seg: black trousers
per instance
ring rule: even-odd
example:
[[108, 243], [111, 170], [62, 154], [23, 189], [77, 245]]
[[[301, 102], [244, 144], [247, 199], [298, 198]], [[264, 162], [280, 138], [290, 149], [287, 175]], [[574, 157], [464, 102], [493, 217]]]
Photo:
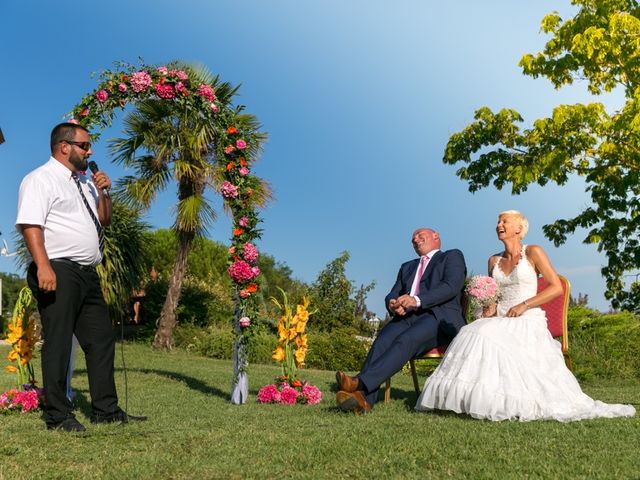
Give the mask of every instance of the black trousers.
[[103, 297], [98, 276], [95, 269], [82, 268], [73, 262], [52, 260], [51, 265], [56, 274], [56, 292], [44, 293], [38, 289], [37, 270], [35, 263], [31, 264], [28, 270], [27, 281], [37, 299], [42, 325], [44, 342], [41, 355], [44, 393], [45, 397], [44, 418], [47, 424], [55, 424], [72, 415], [72, 405], [66, 394], [66, 384], [73, 334], [75, 334], [81, 347], [85, 354], [93, 414], [98, 415], [108, 415], [118, 411], [118, 402], [114, 378], [115, 337], [106, 304]]

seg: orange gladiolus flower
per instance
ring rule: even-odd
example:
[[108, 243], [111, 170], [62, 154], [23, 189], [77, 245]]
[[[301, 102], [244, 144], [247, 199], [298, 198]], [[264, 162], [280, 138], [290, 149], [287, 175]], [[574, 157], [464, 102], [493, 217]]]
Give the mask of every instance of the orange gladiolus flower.
[[291, 384], [292, 387], [298, 388], [302, 386], [302, 382], [299, 380], [296, 379], [292, 381]]
[[229, 127], [228, 126], [227, 133], [232, 134], [234, 134], [238, 132], [237, 128], [235, 127]]
[[295, 353], [295, 359], [298, 366], [304, 365], [304, 361], [306, 354], [306, 350], [301, 349], [297, 349]]
[[15, 366], [9, 365], [5, 367], [5, 370], [11, 373], [14, 373], [18, 371], [18, 370]]
[[256, 283], [252, 283], [247, 286], [247, 290], [251, 293], [255, 293], [258, 289], [258, 285]]
[[233, 232], [234, 236], [238, 236], [243, 234], [244, 232], [245, 231], [241, 228], [234, 228]]
[[235, 167], [235, 163], [233, 162], [229, 162], [226, 167], [226, 170], [229, 171]]
[[278, 346], [274, 351], [272, 354], [272, 358], [277, 361], [280, 362], [284, 361], [285, 355], [285, 350], [280, 346]]
[[307, 339], [308, 338], [307, 335], [304, 335], [297, 338], [296, 339], [296, 346], [299, 348], [308, 348]]
[[86, 107], [80, 112], [80, 116], [87, 116], [89, 112], [89, 109]]
[[291, 328], [290, 330], [289, 328], [289, 340], [291, 341], [295, 339], [297, 335], [297, 332], [295, 328]]
[[246, 167], [247, 165], [247, 163], [245, 157], [240, 157], [239, 160], [240, 164], [242, 167]]
[[10, 361], [14, 361], [18, 359], [19, 357], [19, 355], [17, 351], [13, 349], [8, 353], [7, 359]]
[[297, 305], [297, 312], [296, 314], [301, 320], [306, 321], [308, 320], [309, 314], [306, 309], [303, 305]]

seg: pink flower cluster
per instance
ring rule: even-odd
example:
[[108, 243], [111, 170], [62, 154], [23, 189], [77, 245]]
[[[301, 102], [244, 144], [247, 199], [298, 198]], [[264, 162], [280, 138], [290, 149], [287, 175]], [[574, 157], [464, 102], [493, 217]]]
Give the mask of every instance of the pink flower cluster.
[[239, 226], [243, 227], [247, 227], [249, 224], [249, 218], [245, 216], [244, 216], [240, 218], [238, 222]]
[[234, 185], [229, 182], [229, 181], [224, 181], [222, 184], [220, 189], [222, 194], [225, 198], [237, 198], [238, 194], [238, 188]]
[[96, 98], [100, 103], [104, 103], [107, 99], [109, 95], [107, 91], [103, 89], [100, 89], [96, 94]]
[[177, 78], [182, 81], [184, 81], [188, 80], [188, 76], [185, 71], [173, 69], [168, 74]]
[[20, 409], [22, 413], [25, 413], [37, 409], [39, 404], [38, 394], [40, 390], [36, 388], [25, 391], [21, 391], [16, 389], [12, 389], [0, 395], [0, 413], [7, 411]]
[[249, 265], [249, 264], [242, 260], [236, 260], [228, 269], [228, 273], [234, 282], [239, 283], [245, 283], [259, 275], [260, 271], [259, 267], [255, 266], [253, 267]]
[[277, 384], [270, 384], [263, 387], [258, 391], [257, 400], [260, 403], [270, 403], [291, 405], [296, 403], [312, 405], [320, 403], [322, 396], [321, 390], [314, 386], [303, 382], [301, 387], [295, 388], [286, 382], [282, 382], [279, 388]]
[[201, 84], [198, 88], [197, 93], [204, 98], [210, 102], [212, 102], [215, 98], [215, 94], [213, 88], [209, 85], [205, 84]]
[[258, 258], [259, 254], [258, 249], [251, 243], [245, 243], [243, 247], [244, 252], [243, 257], [246, 261], [250, 263], [254, 263]]
[[239, 324], [241, 328], [248, 328], [251, 324], [249, 317], [244, 316], [239, 319]]
[[492, 277], [480, 275], [475, 275], [469, 280], [465, 289], [466, 294], [468, 295], [474, 304], [481, 306], [485, 306], [495, 302], [498, 296], [499, 292], [497, 283]]
[[132, 75], [131, 80], [132, 89], [137, 93], [143, 92], [149, 88], [152, 84], [152, 78], [148, 73], [144, 71], [140, 71]]
[[173, 99], [175, 96], [175, 90], [171, 84], [163, 83], [158, 83], [155, 89], [158, 97], [164, 99]]

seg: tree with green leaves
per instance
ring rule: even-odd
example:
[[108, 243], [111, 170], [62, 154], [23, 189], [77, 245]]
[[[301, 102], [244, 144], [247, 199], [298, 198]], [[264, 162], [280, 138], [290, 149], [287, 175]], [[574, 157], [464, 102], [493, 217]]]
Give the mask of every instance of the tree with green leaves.
[[[170, 349], [173, 345], [173, 333], [176, 323], [176, 310], [187, 268], [188, 254], [196, 238], [203, 235], [215, 217], [215, 211], [205, 194], [210, 187], [218, 188], [222, 182], [216, 165], [221, 159], [215, 144], [225, 132], [220, 132], [210, 118], [192, 111], [187, 103], [166, 101], [152, 97], [136, 103], [135, 109], [124, 118], [124, 137], [110, 141], [110, 148], [115, 162], [132, 169], [136, 174], [122, 178], [116, 190], [116, 196], [122, 199], [129, 205], [142, 211], [147, 210], [160, 192], [166, 189], [170, 182], [175, 181], [177, 188], [177, 201], [174, 228], [178, 244], [165, 302], [161, 312], [154, 341], [154, 348]], [[252, 115], [242, 113], [243, 106], [231, 109], [231, 101], [238, 89], [214, 77], [202, 67], [176, 64], [187, 73], [192, 84], [212, 85], [218, 104], [226, 106], [220, 112], [230, 112], [229, 125], [242, 132], [247, 142], [246, 156], [256, 158], [265, 135], [260, 133], [257, 119]], [[266, 184], [255, 184], [251, 201], [255, 204], [263, 204], [269, 194]]]
[[577, 80], [586, 80], [589, 92], [595, 95], [617, 89], [624, 93], [626, 102], [619, 110], [608, 111], [602, 103], [558, 105], [549, 117], [536, 120], [528, 128], [519, 113], [511, 109], [504, 109], [496, 113], [485, 107], [475, 111], [475, 121], [450, 138], [445, 151], [444, 162], [449, 164], [464, 163], [457, 171], [458, 176], [469, 183], [469, 191], [474, 192], [491, 184], [499, 190], [509, 184], [513, 194], [521, 194], [532, 182], [543, 186], [552, 181], [562, 186], [573, 176], [584, 177], [592, 203], [573, 218], [561, 219], [543, 227], [545, 235], [558, 246], [580, 227], [589, 230], [583, 242], [594, 245], [607, 256], [607, 265], [601, 269], [607, 285], [605, 295], [615, 308], [640, 310], [640, 286], [637, 281], [627, 286], [624, 279], [627, 273], [640, 268], [640, 196], [640, 6], [636, 0], [571, 0], [579, 9], [573, 18], [563, 20], [556, 12], [543, 17], [541, 31], [551, 36], [541, 53], [524, 55], [520, 61], [524, 74], [534, 77], [546, 77], [558, 89]]
[[364, 303], [367, 293], [375, 287], [375, 281], [356, 290], [352, 281], [346, 277], [345, 267], [350, 257], [349, 252], [344, 251], [321, 271], [310, 289], [311, 304], [316, 311], [311, 316], [310, 329], [324, 331], [330, 331], [340, 328], [350, 328], [360, 331], [364, 331], [364, 315], [367, 309]]

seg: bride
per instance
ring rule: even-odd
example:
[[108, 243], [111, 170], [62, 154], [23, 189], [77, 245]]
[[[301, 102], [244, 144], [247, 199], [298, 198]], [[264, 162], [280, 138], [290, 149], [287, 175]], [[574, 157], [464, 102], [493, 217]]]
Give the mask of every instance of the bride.
[[[497, 305], [486, 307], [481, 318], [462, 328], [449, 347], [442, 362], [427, 380], [416, 406], [417, 410], [441, 409], [468, 414], [478, 419], [526, 421], [544, 419], [571, 421], [599, 417], [633, 416], [636, 410], [631, 405], [607, 404], [592, 399], [582, 392], [576, 379], [565, 365], [560, 345], [548, 332], [544, 310], [537, 308], [562, 293], [562, 287], [559, 279], [543, 249], [538, 246], [521, 244], [528, 228], [528, 220], [519, 212], [511, 210], [500, 213], [496, 230], [499, 239], [504, 245], [505, 251], [489, 258], [488, 270], [500, 287], [500, 298]], [[548, 284], [547, 288], [537, 294], [537, 275], [542, 274]]]

